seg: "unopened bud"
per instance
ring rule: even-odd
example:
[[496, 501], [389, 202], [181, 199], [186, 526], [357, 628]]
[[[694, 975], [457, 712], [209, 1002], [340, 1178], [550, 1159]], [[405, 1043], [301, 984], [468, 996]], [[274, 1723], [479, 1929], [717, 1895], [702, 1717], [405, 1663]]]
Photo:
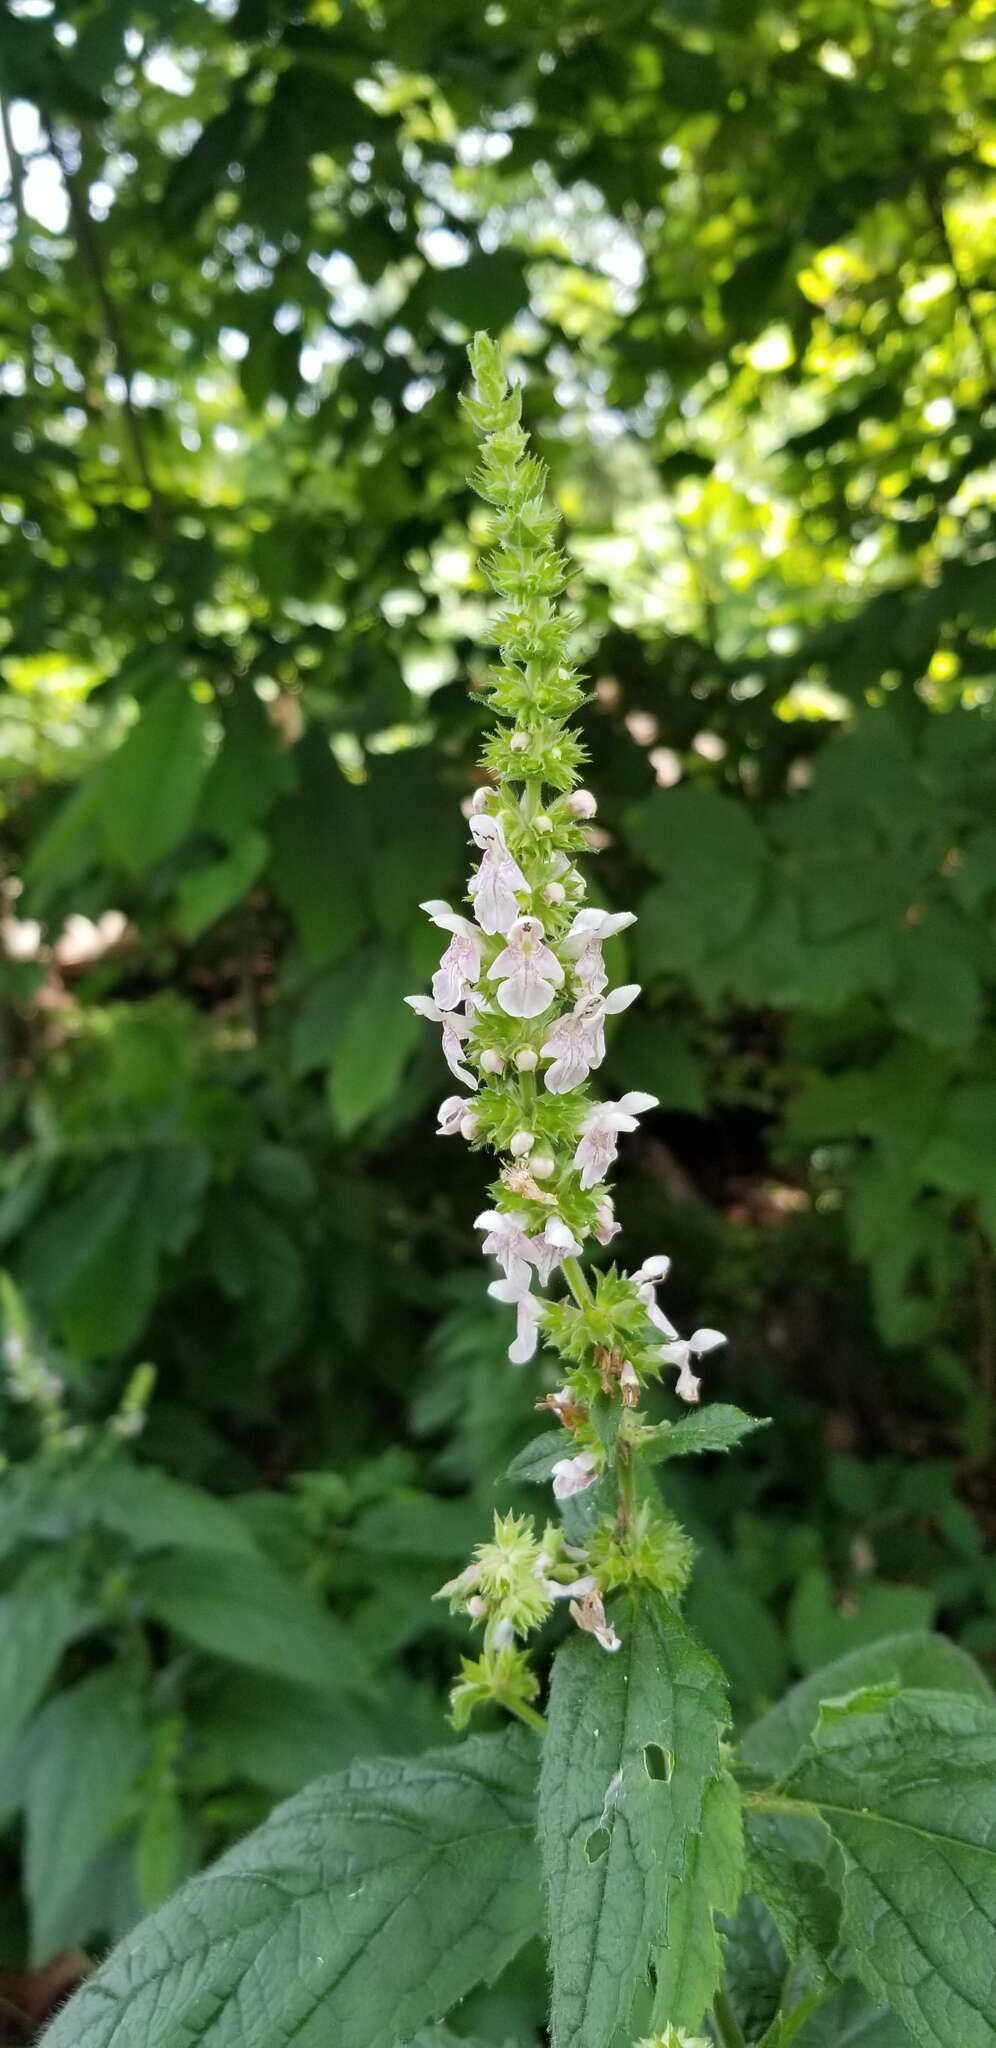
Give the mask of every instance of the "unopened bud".
[[479, 1131], [479, 1118], [470, 1110], [463, 1117], [460, 1124], [460, 1134], [469, 1142], [476, 1137]]
[[597, 810], [596, 800], [592, 793], [584, 789], [579, 789], [571, 794], [567, 800], [567, 809], [572, 817], [581, 821], [591, 820], [595, 817]]
[[544, 900], [551, 906], [556, 907], [564, 902], [566, 893], [562, 885], [556, 882], [548, 883], [543, 891]]
[[480, 1066], [485, 1072], [495, 1075], [500, 1075], [504, 1071], [505, 1061], [503, 1055], [495, 1049], [489, 1047], [480, 1055]]
[[533, 1072], [538, 1064], [538, 1055], [535, 1049], [527, 1046], [520, 1049], [515, 1055], [515, 1064], [518, 1072]]
[[466, 1604], [466, 1611], [469, 1616], [475, 1619], [482, 1619], [486, 1617], [487, 1607], [485, 1600], [479, 1595], [471, 1595]]
[[540, 814], [532, 821], [534, 829], [539, 835], [547, 835], [551, 833], [553, 828], [550, 818], [544, 814]]
[[488, 809], [490, 801], [494, 793], [490, 786], [483, 786], [475, 790], [470, 803], [470, 810], [472, 815], [480, 815]]
[[634, 1367], [630, 1361], [626, 1359], [620, 1373], [620, 1386], [623, 1403], [627, 1408], [634, 1408], [638, 1403], [640, 1392], [640, 1383]]
[[516, 731], [510, 736], [509, 745], [511, 750], [518, 753], [522, 753], [528, 750], [530, 743], [529, 735], [520, 731]]
[[528, 1156], [532, 1151], [536, 1141], [534, 1135], [524, 1131], [517, 1131], [510, 1140], [509, 1149], [513, 1157], [520, 1158]]
[[544, 1150], [532, 1155], [530, 1161], [531, 1170], [534, 1178], [539, 1179], [545, 1179], [551, 1177], [555, 1171], [556, 1164], [553, 1154], [548, 1151]]

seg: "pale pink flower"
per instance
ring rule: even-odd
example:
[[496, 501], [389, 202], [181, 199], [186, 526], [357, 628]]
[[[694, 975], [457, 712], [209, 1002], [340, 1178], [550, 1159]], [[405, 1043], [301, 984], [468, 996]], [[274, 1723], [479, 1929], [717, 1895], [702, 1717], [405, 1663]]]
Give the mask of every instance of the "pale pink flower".
[[597, 1588], [571, 1604], [570, 1613], [578, 1627], [594, 1636], [604, 1650], [612, 1654], [621, 1648], [621, 1640], [614, 1628], [607, 1621], [602, 1597]]
[[637, 1406], [640, 1390], [640, 1381], [631, 1360], [626, 1359], [623, 1364], [619, 1377], [622, 1400], [624, 1406], [631, 1408]]
[[450, 932], [452, 936], [432, 981], [432, 995], [439, 1008], [446, 1011], [454, 1010], [479, 979], [483, 950], [483, 940], [480, 932], [470, 920], [453, 911], [445, 901], [432, 899], [421, 904], [421, 908], [439, 928]]
[[600, 1065], [605, 1056], [604, 1020], [606, 1015], [619, 1013], [633, 1002], [640, 993], [639, 985], [622, 985], [605, 998], [583, 995], [573, 1011], [556, 1019], [549, 1036], [541, 1047], [541, 1055], [553, 1061], [545, 1076], [545, 1086], [553, 1093], [565, 1093], [583, 1084], [592, 1070]]
[[469, 892], [474, 904], [475, 915], [482, 930], [488, 934], [507, 933], [521, 913], [517, 895], [529, 893], [529, 886], [519, 866], [507, 849], [500, 820], [486, 813], [470, 818], [471, 835], [484, 857], [469, 883]]
[[529, 1292], [528, 1276], [524, 1287], [510, 1279], [492, 1282], [488, 1288], [489, 1295], [500, 1302], [516, 1306], [517, 1334], [508, 1351], [509, 1361], [517, 1365], [525, 1365], [531, 1360], [537, 1348], [539, 1323], [541, 1319], [544, 1303]]
[[592, 1227], [595, 1238], [602, 1246], [607, 1245], [621, 1232], [621, 1226], [616, 1219], [611, 1195], [606, 1194], [598, 1203], [594, 1213]]
[[649, 1321], [667, 1337], [676, 1339], [678, 1334], [674, 1326], [666, 1315], [657, 1305], [656, 1288], [667, 1277], [671, 1263], [670, 1258], [665, 1255], [657, 1255], [645, 1261], [631, 1277], [637, 1288], [638, 1295]]
[[598, 1104], [583, 1118], [580, 1128], [582, 1134], [574, 1156], [573, 1166], [580, 1173], [582, 1188], [589, 1189], [602, 1180], [617, 1155], [619, 1134], [637, 1130], [639, 1116], [657, 1106], [658, 1098], [638, 1091], [630, 1091], [617, 1101]]
[[475, 1228], [484, 1230], [486, 1234], [482, 1246], [483, 1254], [495, 1257], [501, 1265], [506, 1280], [522, 1288], [528, 1289], [530, 1284], [530, 1265], [534, 1263], [532, 1241], [524, 1229], [525, 1219], [519, 1212], [483, 1211], [475, 1221]]
[[596, 1482], [598, 1476], [596, 1455], [586, 1450], [573, 1457], [557, 1461], [552, 1468], [554, 1498], [561, 1500], [567, 1499], [585, 1490]]
[[529, 916], [517, 917], [508, 930], [508, 941], [488, 970], [488, 978], [498, 982], [497, 1003], [507, 1015], [518, 1018], [531, 1018], [539, 1015], [549, 1007], [564, 979], [564, 971], [555, 955], [544, 942], [544, 927], [539, 919]]
[[456, 1095], [450, 1095], [440, 1105], [437, 1114], [437, 1135], [450, 1136], [459, 1134], [468, 1108], [466, 1098]]
[[536, 1574], [548, 1596], [554, 1600], [571, 1599], [578, 1599], [596, 1590], [597, 1582], [592, 1574], [586, 1574], [567, 1584], [552, 1579], [538, 1569]]
[[701, 1357], [725, 1344], [727, 1340], [724, 1334], [714, 1329], [706, 1327], [695, 1330], [689, 1340], [678, 1340], [660, 1347], [656, 1355], [664, 1363], [675, 1365], [679, 1368], [675, 1391], [679, 1398], [691, 1405], [698, 1403], [701, 1383], [692, 1370], [692, 1365]]
[[530, 1239], [530, 1255], [537, 1269], [540, 1285], [546, 1287], [553, 1270], [560, 1265], [565, 1257], [576, 1257], [582, 1253], [583, 1247], [560, 1216], [553, 1215], [547, 1219], [542, 1233]]
[[470, 1034], [472, 1027], [469, 1018], [458, 1016], [456, 1012], [443, 1010], [429, 996], [417, 995], [403, 998], [416, 1014], [442, 1026], [442, 1052], [453, 1077], [474, 1092], [478, 1087], [478, 1079], [463, 1061], [463, 1044]]
[[613, 913], [593, 908], [584, 908], [577, 913], [562, 943], [562, 952], [573, 961], [573, 971], [577, 984], [590, 995], [599, 995], [608, 984], [602, 955], [602, 946], [605, 940], [632, 926], [636, 921], [635, 914], [628, 912]]

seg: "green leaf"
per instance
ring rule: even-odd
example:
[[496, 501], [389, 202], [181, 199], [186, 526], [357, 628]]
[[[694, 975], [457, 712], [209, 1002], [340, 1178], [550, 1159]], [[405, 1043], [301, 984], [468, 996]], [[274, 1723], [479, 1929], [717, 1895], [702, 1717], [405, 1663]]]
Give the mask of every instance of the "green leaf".
[[818, 1819], [757, 1813], [748, 1814], [746, 1887], [760, 1897], [772, 1915], [790, 1962], [815, 1963], [817, 1979], [824, 1980], [839, 1939], [841, 1906], [838, 1888], [828, 1873], [828, 1863], [835, 1853], [826, 1827]]
[[300, 787], [281, 801], [272, 814], [270, 828], [272, 855], [269, 871], [276, 894], [292, 915], [305, 952], [319, 966], [342, 958], [360, 939], [368, 921], [362, 884], [363, 818], [360, 795], [344, 780], [320, 731], [314, 727], [293, 752]]
[[144, 704], [138, 721], [101, 771], [101, 826], [109, 855], [132, 874], [139, 875], [179, 845], [192, 825], [208, 763], [205, 713], [181, 678], [162, 683]]
[[862, 1986], [849, 1982], [832, 1994], [806, 2022], [804, 2028], [796, 2037], [796, 2048], [910, 2048], [911, 2036], [895, 2016], [870, 2002]]
[[14, 1588], [0, 1599], [0, 1752], [4, 1752], [29, 1717], [50, 1680], [73, 1633], [76, 1605], [73, 1589], [64, 1572], [59, 1576], [37, 1569], [25, 1575]]
[[264, 834], [250, 829], [231, 849], [225, 857], [183, 876], [178, 888], [177, 926], [182, 936], [189, 941], [197, 940], [215, 922], [238, 903], [259, 877], [266, 863], [269, 848]]
[[803, 1575], [793, 1593], [788, 1616], [789, 1641], [796, 1661], [804, 1669], [816, 1669], [853, 1648], [887, 1637], [929, 1629], [937, 1608], [937, 1595], [925, 1587], [869, 1581], [860, 1587], [845, 1615], [834, 1601], [832, 1583], [827, 1572], [815, 1567]]
[[898, 1694], [877, 1712], [844, 1715], [822, 1725], [779, 1797], [817, 1807], [845, 1854], [843, 1938], [856, 1971], [872, 1995], [890, 2005], [922, 2048], [992, 2048], [996, 2040], [996, 1707], [962, 1694], [923, 1691]]
[[196, 1565], [184, 1554], [147, 1560], [136, 1573], [136, 1587], [149, 1613], [182, 1638], [218, 1657], [324, 1689], [365, 1688], [369, 1681], [368, 1667], [343, 1624], [307, 1596], [299, 1585], [261, 1557], [244, 1557], [228, 1552], [200, 1555]]
[[794, 1686], [783, 1699], [748, 1730], [741, 1744], [741, 1755], [751, 1767], [774, 1779], [787, 1775], [817, 1723], [821, 1703], [847, 1694], [861, 1687], [895, 1681], [904, 1686], [961, 1692], [987, 1702], [994, 1696], [986, 1678], [972, 1658], [945, 1637], [923, 1633], [896, 1636], [844, 1655]]
[[569, 1442], [563, 1430], [559, 1428], [539, 1434], [517, 1454], [508, 1466], [506, 1476], [514, 1482], [542, 1483], [550, 1480], [555, 1464], [569, 1454]]
[[759, 900], [767, 852], [765, 840], [744, 805], [713, 792], [680, 787], [634, 808], [627, 819], [634, 848], [666, 879], [666, 886], [651, 891], [641, 904], [636, 939], [638, 957], [646, 972], [678, 971], [727, 946], [746, 925]]
[[101, 1467], [93, 1487], [91, 1507], [95, 1519], [125, 1535], [136, 1550], [169, 1549], [219, 1553], [229, 1551], [251, 1557], [259, 1554], [248, 1528], [224, 1501], [202, 1489], [182, 1482], [153, 1466], [119, 1463]]
[[754, 1418], [731, 1405], [717, 1403], [688, 1414], [674, 1423], [665, 1422], [655, 1426], [652, 1433], [641, 1439], [641, 1455], [648, 1464], [685, 1456], [728, 1451], [757, 1429], [769, 1426], [770, 1418]]
[[[555, 2048], [600, 2048], [626, 2023], [637, 1987], [653, 1959], [659, 1961], [680, 1885], [686, 1880], [703, 1819], [707, 1788], [720, 1772], [720, 1737], [728, 1715], [721, 1673], [679, 1616], [659, 1595], [649, 1594], [618, 1605], [612, 1616], [622, 1636], [622, 1649], [608, 1656], [592, 1637], [576, 1634], [559, 1650], [554, 1665], [541, 1779], [539, 1825], [548, 1894], [552, 1981], [551, 2032]], [[727, 1897], [735, 1871], [732, 1856], [710, 1875]]]
[[53, 1700], [40, 1717], [26, 1795], [25, 1881], [31, 1916], [32, 1952], [35, 1963], [48, 1960], [75, 1930], [64, 1927], [64, 1912], [92, 1860], [116, 1826], [137, 1768], [142, 1739], [141, 1694], [136, 1670], [120, 1665], [96, 1672]]
[[402, 1000], [411, 974], [403, 955], [386, 949], [372, 962], [363, 962], [362, 978], [354, 991], [346, 1024], [339, 1041], [330, 1069], [330, 1098], [337, 1127], [344, 1136], [350, 1136], [376, 1111], [382, 1108], [395, 1094], [408, 1054], [419, 1033], [419, 1021]]
[[147, 2048], [279, 2048], [388, 2048], [446, 2012], [478, 1983], [492, 1980], [537, 1928], [539, 1905], [533, 1835], [536, 1743], [516, 1730], [508, 1735], [475, 1737], [457, 1748], [409, 1760], [356, 1764], [347, 1774], [319, 1781], [275, 1812], [269, 1821], [135, 1930], [61, 2013], [47, 2036], [47, 2048], [120, 2048], [125, 2041]]
[[744, 1860], [742, 1811], [738, 1787], [726, 1771], [706, 1786], [699, 1834], [692, 1838], [684, 1882], [672, 1888], [663, 1942], [656, 1957], [655, 2026], [698, 2027], [722, 1977], [724, 1959], [715, 1915], [735, 1913], [739, 1898]]

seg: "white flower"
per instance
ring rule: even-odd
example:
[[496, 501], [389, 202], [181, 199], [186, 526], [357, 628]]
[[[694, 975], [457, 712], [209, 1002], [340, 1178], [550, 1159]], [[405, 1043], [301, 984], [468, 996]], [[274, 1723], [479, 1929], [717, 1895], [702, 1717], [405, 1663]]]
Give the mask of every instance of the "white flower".
[[462, 1050], [464, 1041], [469, 1037], [472, 1027], [468, 1017], [459, 1017], [456, 1012], [443, 1010], [429, 996], [416, 995], [403, 998], [416, 1014], [442, 1026], [442, 1051], [450, 1071], [463, 1085], [476, 1092], [478, 1085], [477, 1078], [463, 1062]]
[[630, 912], [613, 913], [593, 908], [585, 908], [577, 913], [562, 943], [564, 954], [573, 961], [573, 970], [577, 984], [589, 994], [599, 995], [608, 983], [602, 955], [602, 946], [605, 940], [628, 928], [636, 922], [635, 914]]
[[617, 1101], [598, 1104], [583, 1118], [580, 1128], [582, 1135], [574, 1156], [573, 1165], [580, 1172], [582, 1188], [588, 1189], [600, 1182], [617, 1155], [617, 1144], [619, 1133], [636, 1131], [638, 1116], [657, 1106], [657, 1097], [637, 1091], [630, 1091]]
[[506, 1280], [528, 1290], [530, 1283], [530, 1266], [533, 1262], [532, 1241], [524, 1229], [525, 1218], [518, 1212], [484, 1211], [475, 1220], [475, 1228], [484, 1230], [487, 1234], [482, 1243], [482, 1253], [495, 1257], [501, 1264]]
[[607, 1245], [619, 1234], [622, 1227], [615, 1218], [614, 1206], [611, 1196], [606, 1194], [597, 1204], [594, 1214], [592, 1226], [594, 1236], [601, 1245]]
[[565, 1093], [582, 1084], [591, 1070], [600, 1065], [605, 1056], [604, 1020], [606, 1015], [620, 1012], [636, 999], [640, 992], [639, 985], [623, 985], [604, 999], [587, 995], [582, 997], [573, 1011], [558, 1018], [541, 1049], [541, 1055], [553, 1061], [544, 1078], [546, 1086], [552, 1093]]
[[528, 1275], [524, 1287], [510, 1279], [492, 1282], [488, 1288], [489, 1295], [500, 1302], [516, 1306], [517, 1334], [508, 1351], [509, 1361], [517, 1365], [524, 1365], [530, 1361], [536, 1350], [538, 1339], [538, 1327], [544, 1304], [530, 1292]]
[[438, 1112], [437, 1135], [448, 1136], [460, 1134], [462, 1125], [468, 1106], [465, 1098], [457, 1095], [450, 1095], [440, 1104]]
[[528, 883], [517, 863], [507, 849], [500, 821], [485, 813], [469, 819], [471, 835], [484, 856], [468, 885], [478, 923], [484, 932], [506, 934], [521, 912], [516, 895], [528, 892]]
[[649, 1321], [668, 1338], [677, 1338], [678, 1333], [664, 1312], [658, 1307], [656, 1299], [656, 1287], [667, 1277], [671, 1263], [670, 1258], [665, 1255], [656, 1255], [645, 1261], [631, 1277], [637, 1288], [638, 1295]]
[[725, 1344], [727, 1340], [724, 1334], [708, 1327], [695, 1330], [689, 1340], [678, 1340], [660, 1347], [657, 1356], [662, 1362], [675, 1365], [679, 1368], [675, 1391], [679, 1398], [692, 1406], [698, 1402], [701, 1383], [692, 1371], [692, 1362], [698, 1363], [699, 1358]]
[[564, 971], [555, 955], [544, 942], [544, 926], [538, 918], [527, 916], [516, 918], [508, 930], [508, 942], [487, 971], [489, 979], [498, 981], [497, 1002], [507, 1015], [519, 1018], [531, 1018], [539, 1015], [549, 1007], [564, 979]]
[[640, 1385], [639, 1378], [631, 1361], [627, 1359], [623, 1364], [620, 1374], [620, 1387], [623, 1405], [629, 1408], [635, 1407], [639, 1401]]
[[577, 1599], [596, 1590], [597, 1583], [593, 1575], [586, 1574], [567, 1584], [551, 1579], [543, 1574], [537, 1574], [547, 1595], [554, 1600], [563, 1599]]
[[565, 1257], [576, 1257], [582, 1253], [583, 1246], [574, 1236], [563, 1219], [553, 1214], [546, 1221], [543, 1232], [530, 1240], [531, 1256], [536, 1266], [541, 1286], [546, 1286], [553, 1270], [560, 1265]]
[[432, 995], [439, 1008], [446, 1011], [455, 1009], [479, 978], [483, 951], [483, 941], [480, 933], [470, 920], [453, 911], [445, 901], [432, 899], [421, 904], [421, 908], [439, 928], [451, 932], [452, 937], [432, 981]]
[[602, 1595], [596, 1589], [585, 1594], [581, 1600], [572, 1603], [569, 1611], [576, 1624], [583, 1630], [593, 1634], [603, 1649], [610, 1653], [618, 1651], [622, 1642], [615, 1629], [607, 1622]]
[[559, 1460], [552, 1467], [554, 1497], [559, 1500], [567, 1499], [585, 1490], [597, 1481], [597, 1460], [594, 1453], [585, 1451], [571, 1458]]

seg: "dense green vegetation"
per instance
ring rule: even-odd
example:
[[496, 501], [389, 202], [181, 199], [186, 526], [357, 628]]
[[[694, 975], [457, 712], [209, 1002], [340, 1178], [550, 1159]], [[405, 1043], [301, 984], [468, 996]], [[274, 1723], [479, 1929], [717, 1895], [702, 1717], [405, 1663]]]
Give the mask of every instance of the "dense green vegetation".
[[[402, 1003], [437, 958], [417, 900], [461, 895], [466, 860], [458, 808], [475, 784], [488, 627], [457, 395], [471, 327], [502, 331], [586, 581], [580, 645], [595, 687], [583, 720], [604, 843], [596, 886], [640, 918], [613, 965], [646, 993], [612, 1033], [605, 1089], [651, 1088], [663, 1105], [631, 1145], [618, 1191], [632, 1255], [676, 1253], [675, 1313], [714, 1318], [731, 1336], [711, 1390], [777, 1420], [733, 1460], [668, 1484], [701, 1548], [687, 1613], [729, 1669], [741, 1721], [815, 1666], [892, 1631], [935, 1622], [985, 1661], [996, 1655], [996, 1579], [986, 1518], [996, 1385], [996, 725], [994, 214], [996, 19], [988, 0], [560, 4], [152, 5], [14, 6], [0, 27], [5, 149], [0, 535], [4, 1047], [4, 1654], [0, 1688], [3, 1952], [13, 1968], [119, 1933], [286, 1793], [353, 1756], [438, 1743], [456, 1625], [428, 1598], [516, 1490], [499, 1476], [535, 1431], [536, 1380], [507, 1369], [505, 1317], [484, 1298], [475, 1234], [480, 1163], [434, 1146], [439, 1054]], [[542, 2006], [542, 1969], [521, 1963], [503, 1989], [466, 2007], [466, 2031], [529, 2042]]]

